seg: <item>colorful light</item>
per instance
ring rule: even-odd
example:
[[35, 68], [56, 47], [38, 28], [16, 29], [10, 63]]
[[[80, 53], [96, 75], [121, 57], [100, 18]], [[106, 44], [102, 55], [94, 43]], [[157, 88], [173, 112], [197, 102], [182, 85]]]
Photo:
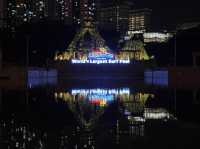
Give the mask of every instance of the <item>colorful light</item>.
[[72, 64], [130, 64], [130, 60], [110, 60], [112, 59], [106, 60], [107, 59], [103, 60], [84, 60], [72, 59]]
[[99, 48], [101, 49], [92, 49], [90, 53], [88, 55], [88, 59], [91, 60], [105, 60], [114, 59], [114, 55], [112, 53], [108, 52], [108, 50], [104, 48]]

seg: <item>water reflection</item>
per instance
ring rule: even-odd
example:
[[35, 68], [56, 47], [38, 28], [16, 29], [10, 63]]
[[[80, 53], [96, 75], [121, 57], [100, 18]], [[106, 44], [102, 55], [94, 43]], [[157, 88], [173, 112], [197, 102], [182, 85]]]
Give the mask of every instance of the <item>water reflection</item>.
[[[119, 85], [115, 88], [113, 85], [92, 87], [87, 85], [79, 84], [81, 85], [71, 86], [43, 87], [31, 88], [24, 90], [13, 91], [9, 90], [0, 90], [1, 112], [0, 130], [1, 148], [8, 148], [33, 149], [37, 148], [46, 149], [56, 148], [61, 149], [69, 148], [78, 149], [89, 148], [87, 149], [116, 148], [124, 148], [125, 145], [127, 149], [134, 147], [139, 148], [153, 147], [159, 142], [163, 143], [162, 138], [168, 138], [169, 144], [182, 143], [176, 139], [179, 138], [183, 139], [195, 133], [182, 130], [187, 126], [182, 122], [186, 112], [182, 109], [186, 107], [189, 109], [189, 102], [187, 97], [194, 97], [195, 101], [198, 101], [199, 90], [192, 92], [183, 92], [186, 94], [180, 97], [179, 90], [174, 93], [174, 89], [158, 88], [153, 88], [130, 85]], [[188, 103], [181, 106], [180, 101]], [[176, 105], [174, 103], [175, 95], [177, 99]], [[186, 133], [188, 136], [186, 137], [182, 132]], [[191, 112], [189, 116], [193, 114]], [[199, 138], [195, 136], [194, 138]]]

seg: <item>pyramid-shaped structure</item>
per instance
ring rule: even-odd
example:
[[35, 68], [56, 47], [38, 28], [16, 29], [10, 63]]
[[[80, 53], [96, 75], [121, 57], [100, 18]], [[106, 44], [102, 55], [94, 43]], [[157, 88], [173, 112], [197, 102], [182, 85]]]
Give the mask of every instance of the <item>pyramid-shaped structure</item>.
[[76, 34], [74, 38], [70, 44], [67, 50], [68, 51], [82, 51], [86, 52], [92, 49], [99, 49], [103, 48], [108, 50], [109, 48], [106, 46], [105, 41], [101, 36], [97, 30], [92, 20], [92, 19], [90, 20], [85, 20], [83, 23], [83, 24], [80, 29]]
[[[122, 52], [126, 53], [126, 52], [130, 53], [128, 54], [130, 58], [130, 59], [143, 60], [149, 60], [150, 58], [144, 46], [144, 44], [141, 40], [135, 39], [131, 39], [127, 41], [126, 42], [123, 48], [122, 47]], [[131, 55], [132, 57], [131, 52], [134, 53], [133, 56], [132, 58]]]

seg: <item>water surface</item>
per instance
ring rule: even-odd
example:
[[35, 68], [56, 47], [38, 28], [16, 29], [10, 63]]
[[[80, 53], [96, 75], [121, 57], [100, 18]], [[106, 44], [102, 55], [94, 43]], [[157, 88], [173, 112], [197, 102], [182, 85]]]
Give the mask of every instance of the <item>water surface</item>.
[[0, 148], [5, 149], [13, 149], [17, 148], [24, 149], [79, 149], [89, 148], [93, 149], [120, 148], [126, 149], [139, 148], [192, 148], [199, 145], [200, 129], [200, 118], [198, 114], [200, 111], [200, 92], [199, 88], [185, 89], [169, 87], [167, 81], [160, 78], [157, 80], [152, 81], [147, 78], [145, 82], [140, 80], [113, 80], [109, 79], [87, 80], [60, 80], [49, 78], [51, 79], [30, 79], [26, 88], [9, 89], [3, 88], [0, 89], [0, 107], [1, 111], [0, 132]]

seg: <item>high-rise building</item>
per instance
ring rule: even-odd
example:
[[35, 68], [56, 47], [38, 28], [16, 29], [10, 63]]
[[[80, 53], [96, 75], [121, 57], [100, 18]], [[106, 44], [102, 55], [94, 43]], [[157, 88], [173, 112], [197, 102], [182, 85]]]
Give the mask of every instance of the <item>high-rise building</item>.
[[28, 22], [42, 19], [48, 16], [48, 0], [11, 0], [8, 2], [7, 13], [7, 20], [9, 29], [10, 27], [12, 28], [19, 25], [25, 23], [23, 22]]
[[100, 17], [100, 13], [102, 4], [101, 0], [96, 0], [95, 4], [96, 6], [96, 12], [95, 19], [97, 22], [98, 23]]
[[102, 29], [114, 30], [123, 34], [128, 30], [128, 19], [129, 13], [131, 6], [129, 4], [125, 3], [114, 3], [114, 5], [111, 3], [107, 3], [105, 6], [105, 4], [101, 7], [100, 11], [100, 15], [98, 19], [99, 21], [99, 27]]
[[48, 10], [48, 18], [53, 20], [56, 16], [56, 6], [55, 8], [56, 4], [56, 0], [47, 0], [48, 2], [48, 6], [47, 4]]
[[149, 9], [146, 8], [146, 9], [131, 10], [129, 14], [129, 31], [147, 31], [151, 30], [151, 11], [153, 10]]
[[73, 11], [72, 15], [73, 19], [73, 24], [78, 25], [80, 24], [80, 0], [73, 0], [72, 7], [72, 13]]
[[[5, 10], [1, 11], [1, 19], [3, 15], [5, 20], [6, 19], [7, 24], [9, 28], [12, 27], [19, 25], [25, 22], [29, 22], [32, 20], [36, 20], [41, 19], [47, 16], [48, 14], [48, 9], [47, 5], [48, 0], [2, 0], [0, 1], [1, 5], [0, 8], [4, 7], [4, 9]], [[3, 13], [5, 14], [2, 14]]]
[[56, 0], [55, 17], [59, 20], [61, 20], [68, 24], [72, 24], [73, 18], [72, 11], [72, 7], [73, 3], [72, 0]]
[[41, 20], [39, 19], [47, 18], [51, 20], [59, 20], [64, 22], [67, 24], [80, 25], [83, 20], [90, 18], [96, 19], [96, 9], [98, 5], [99, 7], [100, 1], [101, 0], [9, 0], [8, 7], [8, 18], [9, 26], [14, 26], [19, 25], [25, 22], [36, 21]]
[[48, 16], [48, 0], [32, 0], [32, 6], [30, 7], [36, 18], [37, 19], [42, 19]]
[[80, 12], [81, 20], [85, 20], [85, 19], [87, 20], [89, 18], [93, 18], [94, 20], [96, 11], [96, 5], [95, 0], [80, 0]]
[[9, 2], [8, 0], [7, 7], [7, 20], [6, 18], [7, 26], [8, 28], [13, 29], [15, 27], [16, 23], [16, 1], [14, 0], [10, 0]]

